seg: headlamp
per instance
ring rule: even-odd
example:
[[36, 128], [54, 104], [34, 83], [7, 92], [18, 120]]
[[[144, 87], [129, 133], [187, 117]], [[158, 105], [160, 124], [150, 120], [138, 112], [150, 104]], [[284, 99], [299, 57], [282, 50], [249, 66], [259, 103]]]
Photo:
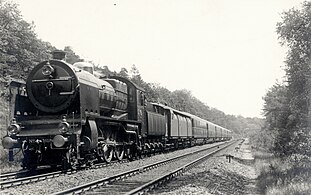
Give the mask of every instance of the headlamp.
[[70, 128], [70, 124], [66, 121], [66, 115], [63, 115], [62, 118], [62, 122], [59, 123], [58, 128], [60, 133], [64, 133], [68, 132]]
[[12, 124], [8, 126], [7, 131], [9, 136], [18, 134], [20, 132], [21, 128], [16, 122], [16, 120], [17, 119], [13, 118], [11, 123]]
[[61, 122], [58, 127], [60, 132], [60, 133], [64, 133], [68, 132], [70, 127], [69, 123], [64, 121], [65, 122]]
[[51, 75], [54, 71], [54, 69], [49, 63], [48, 61], [43, 67], [42, 70], [42, 74], [46, 76], [47, 76]]

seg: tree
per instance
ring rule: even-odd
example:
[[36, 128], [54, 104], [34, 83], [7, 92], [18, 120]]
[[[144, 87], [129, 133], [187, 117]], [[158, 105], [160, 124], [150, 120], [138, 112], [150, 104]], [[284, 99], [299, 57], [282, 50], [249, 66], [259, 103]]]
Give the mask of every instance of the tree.
[[292, 126], [293, 122], [290, 117], [290, 110], [289, 106], [290, 100], [288, 97], [288, 86], [280, 84], [276, 84], [268, 90], [264, 98], [263, 98], [265, 102], [263, 111], [266, 118], [266, 123], [265, 132], [266, 132], [276, 138], [273, 145], [271, 149], [280, 156], [286, 156], [294, 152], [288, 143], [292, 142], [293, 135], [293, 131], [289, 130], [289, 126]]
[[128, 71], [126, 68], [121, 68], [120, 72], [116, 75], [126, 78], [129, 78]]
[[137, 68], [135, 64], [133, 64], [130, 71], [131, 75], [131, 80], [139, 86], [142, 87], [146, 84], [143, 80], [138, 69]]
[[287, 86], [274, 86], [267, 94], [265, 98], [265, 114], [269, 129], [273, 129], [277, 131], [277, 135], [274, 150], [281, 156], [289, 156], [293, 154], [311, 155], [310, 136], [311, 126], [310, 128], [311, 113], [310, 109], [311, 97], [311, 29], [311, 2], [304, 2], [300, 10], [294, 8], [287, 11], [282, 14], [282, 22], [277, 23], [277, 32], [282, 45], [285, 45], [289, 48], [286, 61], [286, 66]]
[[289, 120], [288, 118], [290, 114], [290, 110], [288, 106], [290, 101], [288, 97], [288, 90], [287, 86], [278, 83], [271, 87], [263, 99], [265, 103], [264, 102], [264, 107], [263, 109], [267, 124], [269, 125], [268, 128], [270, 130], [276, 130], [282, 128], [284, 129], [287, 128]]
[[26, 76], [23, 72], [27, 72], [40, 61], [48, 59], [51, 57], [51, 51], [55, 49], [50, 43], [44, 42], [38, 38], [34, 31], [34, 23], [30, 24], [23, 20], [17, 6], [17, 4], [8, 2], [4, 0], [0, 0], [0, 66], [5, 69], [2, 69], [2, 76], [11, 75], [14, 77], [25, 78]]
[[301, 10], [293, 9], [289, 10], [288, 12], [284, 12], [282, 16], [283, 22], [279, 22], [277, 25], [277, 32], [281, 41], [282, 45], [286, 45], [289, 49], [286, 62], [286, 72], [288, 81], [288, 85], [290, 104], [291, 117], [295, 119], [295, 124], [290, 128], [298, 128], [303, 127], [303, 128], [308, 126], [308, 111], [310, 102], [311, 92], [310, 86], [311, 74], [311, 2], [303, 2]]
[[99, 73], [104, 75], [108, 77], [112, 75], [115, 75], [116, 73], [109, 70], [108, 66], [95, 66], [95, 71], [99, 72]]

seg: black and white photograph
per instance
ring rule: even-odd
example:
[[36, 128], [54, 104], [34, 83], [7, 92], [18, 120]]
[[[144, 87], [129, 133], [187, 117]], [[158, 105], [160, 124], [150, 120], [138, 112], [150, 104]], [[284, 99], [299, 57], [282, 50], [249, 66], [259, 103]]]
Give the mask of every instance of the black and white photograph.
[[0, 194], [6, 195], [79, 194], [127, 195], [138, 194], [180, 195], [311, 195], [311, 0], [89, 0], [0, 0]]

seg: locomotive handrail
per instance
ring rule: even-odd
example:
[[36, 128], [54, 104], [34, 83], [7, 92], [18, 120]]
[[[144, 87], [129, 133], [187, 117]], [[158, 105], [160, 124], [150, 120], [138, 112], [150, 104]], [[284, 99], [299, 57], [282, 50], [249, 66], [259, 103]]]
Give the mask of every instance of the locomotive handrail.
[[75, 93], [74, 89], [73, 91], [67, 92], [60, 92], [59, 95], [73, 95]]
[[71, 77], [60, 77], [62, 78], [54, 79], [44, 79], [32, 80], [33, 83], [39, 82], [54, 81], [64, 81], [73, 80], [73, 78]]
[[[119, 122], [121, 121], [115, 118], [112, 118], [104, 116], [100, 116], [90, 113], [86, 113], [86, 115], [85, 113], [86, 117], [94, 117], [106, 120], [107, 121]], [[133, 124], [139, 124], [143, 123], [141, 121], [129, 120], [122, 120], [122, 122], [127, 123], [127, 122]]]

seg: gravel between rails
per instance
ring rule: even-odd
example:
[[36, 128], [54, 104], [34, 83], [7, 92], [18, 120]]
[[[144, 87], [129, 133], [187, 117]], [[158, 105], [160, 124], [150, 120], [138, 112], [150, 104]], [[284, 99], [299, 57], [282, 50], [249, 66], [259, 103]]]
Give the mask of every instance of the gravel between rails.
[[219, 144], [218, 142], [213, 144], [209, 144], [201, 146], [197, 146], [193, 147], [168, 153], [160, 154], [146, 158], [138, 160], [133, 161], [128, 163], [117, 163], [110, 166], [97, 169], [93, 169], [83, 170], [71, 175], [66, 175], [55, 178], [53, 178], [38, 182], [19, 186], [12, 188], [1, 190], [0, 194], [29, 194], [33, 195], [38, 194], [49, 194], [64, 190], [70, 188], [102, 178], [111, 176], [115, 174], [137, 168], [162, 160], [170, 158], [189, 152], [201, 149], [206, 148]]

